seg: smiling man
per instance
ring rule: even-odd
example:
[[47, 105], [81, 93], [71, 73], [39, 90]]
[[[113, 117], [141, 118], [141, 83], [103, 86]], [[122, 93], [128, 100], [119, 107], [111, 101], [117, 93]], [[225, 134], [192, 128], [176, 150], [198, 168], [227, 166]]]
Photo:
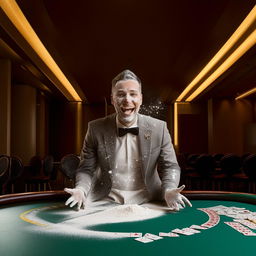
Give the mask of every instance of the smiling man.
[[81, 161], [77, 171], [76, 180], [76, 187], [73, 189], [66, 188], [65, 191], [71, 195], [66, 204], [72, 207], [77, 204], [78, 209], [85, 206], [88, 196], [93, 200], [107, 199], [122, 204], [141, 204], [153, 200], [165, 200], [170, 209], [177, 210], [191, 204], [187, 198], [179, 193], [184, 189], [184, 185], [178, 188], [180, 177], [180, 170], [172, 144], [170, 135], [164, 122], [148, 116], [138, 114], [142, 101], [141, 81], [133, 72], [126, 70], [116, 76], [112, 82], [112, 86], [111, 103], [114, 105], [116, 113], [106, 117], [89, 122], [87, 132], [81, 154]]

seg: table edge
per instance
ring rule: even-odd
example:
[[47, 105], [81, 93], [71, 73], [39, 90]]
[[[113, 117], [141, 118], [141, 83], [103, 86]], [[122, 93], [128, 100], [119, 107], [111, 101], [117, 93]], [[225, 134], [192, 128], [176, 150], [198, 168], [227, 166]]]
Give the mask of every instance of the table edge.
[[[237, 192], [217, 191], [184, 191], [182, 194], [191, 200], [215, 200], [234, 201], [248, 203], [252, 204], [256, 204], [256, 195], [254, 194]], [[4, 205], [8, 204], [25, 202], [41, 200], [54, 199], [59, 199], [66, 200], [70, 195], [60, 189], [55, 191], [50, 191], [32, 192], [24, 193], [8, 194], [0, 196], [0, 205]]]

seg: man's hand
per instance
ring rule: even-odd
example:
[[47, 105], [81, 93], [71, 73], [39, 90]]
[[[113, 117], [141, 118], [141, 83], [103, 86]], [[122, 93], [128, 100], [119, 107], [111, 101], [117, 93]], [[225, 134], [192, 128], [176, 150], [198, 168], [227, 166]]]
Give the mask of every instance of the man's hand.
[[77, 203], [77, 209], [80, 210], [81, 206], [84, 210], [86, 202], [86, 198], [84, 192], [80, 189], [77, 188], [73, 189], [65, 188], [64, 191], [70, 194], [71, 194], [71, 196], [65, 203], [65, 205], [69, 205], [71, 207], [75, 206]]
[[192, 205], [188, 199], [184, 196], [179, 193], [185, 188], [185, 185], [182, 185], [181, 187], [173, 189], [168, 189], [165, 191], [165, 195], [164, 195], [166, 203], [167, 203], [168, 207], [170, 207], [171, 210], [175, 210], [178, 211], [181, 207], [181, 209], [185, 207], [186, 204], [191, 207]]

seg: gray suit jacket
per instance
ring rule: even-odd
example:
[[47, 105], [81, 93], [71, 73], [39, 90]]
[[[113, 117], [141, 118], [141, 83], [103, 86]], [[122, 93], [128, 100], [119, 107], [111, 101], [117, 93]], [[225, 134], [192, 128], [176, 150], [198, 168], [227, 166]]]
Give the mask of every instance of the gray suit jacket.
[[[106, 117], [92, 121], [88, 123], [88, 128], [81, 153], [81, 161], [76, 173], [76, 187], [82, 188], [86, 195], [90, 194], [92, 200], [97, 200], [107, 196], [111, 188], [111, 171], [114, 167], [114, 160], [116, 137], [118, 137], [116, 123], [116, 113]], [[164, 190], [168, 188], [173, 188], [178, 186], [180, 178], [180, 170], [168, 130], [165, 122], [151, 117], [139, 114], [138, 117], [139, 135], [138, 135], [142, 167], [142, 175], [147, 189], [152, 200], [158, 199], [162, 199]]]

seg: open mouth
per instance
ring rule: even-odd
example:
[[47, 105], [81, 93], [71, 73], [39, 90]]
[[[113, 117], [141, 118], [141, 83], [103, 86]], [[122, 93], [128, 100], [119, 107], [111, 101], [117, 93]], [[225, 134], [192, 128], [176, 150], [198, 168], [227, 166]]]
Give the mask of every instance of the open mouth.
[[135, 108], [123, 108], [122, 106], [121, 111], [126, 115], [130, 115], [134, 112]]

